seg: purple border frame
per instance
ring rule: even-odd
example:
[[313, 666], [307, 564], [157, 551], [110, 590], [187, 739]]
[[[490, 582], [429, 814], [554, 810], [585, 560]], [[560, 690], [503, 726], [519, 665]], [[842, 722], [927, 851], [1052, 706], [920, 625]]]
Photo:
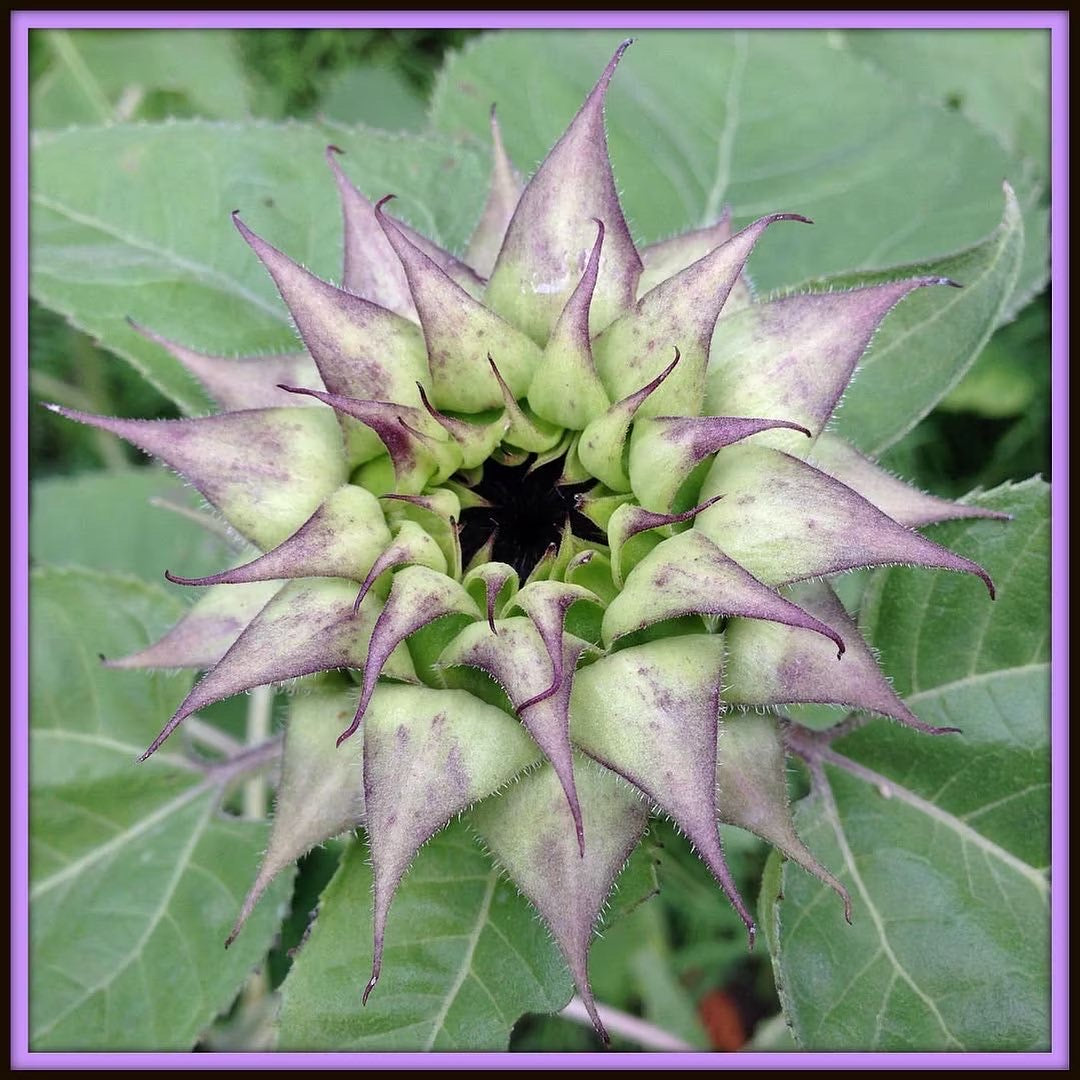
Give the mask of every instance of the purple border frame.
[[63, 28], [409, 28], [621, 28], [629, 21], [625, 12], [400, 11], [396, 12], [13, 12], [11, 18], [12, 157], [11, 162], [11, 583], [11, 825], [11, 1068], [16, 1069], [347, 1069], [565, 1069], [715, 1069], [729, 1066], [745, 1069], [1061, 1069], [1068, 1064], [1068, 730], [1067, 725], [1068, 657], [1068, 12], [1031, 12], [635, 12], [631, 22], [639, 28], [786, 29], [906, 28], [911, 29], [1046, 29], [1051, 33], [1051, 181], [1052, 489], [1052, 839], [1051, 948], [1053, 963], [1050, 1052], [939, 1054], [927, 1053], [765, 1053], [726, 1058], [712, 1054], [610, 1054], [220, 1053], [61, 1053], [28, 1051], [27, 826], [28, 666], [27, 641], [28, 571], [28, 36], [30, 29]]

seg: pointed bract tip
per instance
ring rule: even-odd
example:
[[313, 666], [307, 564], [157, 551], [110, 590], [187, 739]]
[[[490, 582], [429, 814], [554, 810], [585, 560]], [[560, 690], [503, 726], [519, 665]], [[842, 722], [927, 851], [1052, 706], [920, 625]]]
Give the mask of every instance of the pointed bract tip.
[[362, 1005], [366, 1006], [369, 996], [379, 980], [379, 971], [374, 971], [362, 994]]
[[601, 1021], [595, 1011], [592, 1017], [593, 1026], [602, 1042], [605, 1051], [612, 1050], [610, 1037], [606, 1029]]
[[626, 50], [634, 43], [634, 39], [629, 38], [620, 43], [606, 66], [597, 83], [594, 92], [598, 89], [601, 93], [605, 92], [612, 79], [614, 72]]
[[381, 217], [383, 216], [382, 207], [388, 202], [396, 198], [396, 194], [388, 194], [384, 196], [374, 204], [374, 210], [377, 215]]
[[241, 928], [237, 925], [230, 933], [224, 942], [224, 949], [228, 950], [239, 934]]
[[424, 407], [434, 419], [438, 419], [442, 414], [438, 412], [432, 404], [429, 399], [423, 384], [418, 381], [415, 383], [422, 403]]
[[748, 943], [748, 950], [753, 952], [756, 942], [756, 925], [752, 922], [747, 925]]
[[294, 394], [318, 397], [318, 392], [305, 388], [295, 387], [284, 384], [276, 384], [276, 388]]
[[353, 616], [357, 616], [362, 603], [370, 587], [369, 583], [365, 581], [354, 600], [352, 612]]
[[234, 225], [246, 242], [258, 251], [258, 246], [264, 243], [244, 222], [239, 216], [240, 212], [238, 209], [231, 212], [231, 219]]
[[326, 152], [329, 160], [329, 155], [344, 155], [345, 151], [336, 145], [331, 144], [326, 147]]
[[519, 714], [530, 708], [547, 700], [554, 696], [560, 690], [560, 683], [557, 678], [548, 688], [530, 698], [517, 707], [517, 711]]
[[358, 729], [363, 715], [358, 713], [354, 718], [352, 722], [336, 740], [335, 745], [338, 748], [355, 733]]
[[674, 358], [669, 365], [647, 384], [624, 400], [630, 400], [641, 396], [642, 400], [653, 393], [675, 369], [681, 359], [681, 353], [678, 346], [674, 346]]

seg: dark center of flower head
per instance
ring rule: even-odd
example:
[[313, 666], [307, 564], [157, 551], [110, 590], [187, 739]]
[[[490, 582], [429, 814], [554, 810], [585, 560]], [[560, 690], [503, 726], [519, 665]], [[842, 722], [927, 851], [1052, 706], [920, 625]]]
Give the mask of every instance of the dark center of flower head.
[[591, 542], [606, 543], [605, 535], [576, 508], [575, 496], [592, 486], [592, 482], [573, 485], [557, 485], [565, 464], [561, 458], [530, 471], [535, 456], [530, 455], [522, 464], [506, 465], [490, 459], [485, 463], [481, 482], [472, 489], [492, 505], [463, 510], [461, 539], [463, 559], [466, 564], [495, 532], [494, 548], [491, 559], [513, 565], [524, 580], [552, 544], [557, 546], [568, 518], [575, 537]]

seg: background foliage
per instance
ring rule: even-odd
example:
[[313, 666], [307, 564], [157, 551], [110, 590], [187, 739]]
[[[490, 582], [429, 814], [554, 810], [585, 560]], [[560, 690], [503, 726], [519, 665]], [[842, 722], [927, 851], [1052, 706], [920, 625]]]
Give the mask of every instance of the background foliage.
[[[841, 413], [839, 428], [920, 487], [955, 497], [978, 487], [1017, 520], [941, 527], [936, 538], [987, 564], [1002, 595], [979, 639], [953, 633], [975, 607], [967, 583], [895, 570], [845, 580], [845, 600], [855, 604], [900, 691], [961, 721], [966, 740], [948, 753], [879, 720], [835, 746], [864, 773], [828, 766], [831, 797], [799, 804], [808, 841], [874, 914], [846, 933], [817, 883], [776, 863], [745, 833], [724, 836], [742, 891], [760, 895], [771, 957], [746, 954], [739, 923], [683, 841], [663, 822], [653, 826], [647, 851], [660, 865], [660, 894], [647, 902], [651, 868], [641, 868], [591, 956], [598, 999], [646, 1018], [698, 1048], [794, 1049], [791, 1033], [772, 1019], [782, 1003], [795, 1036], [811, 1048], [1029, 1048], [1045, 1043], [1045, 948], [1046, 720], [1046, 487], [1031, 474], [1049, 478], [1048, 181], [1048, 35], [1034, 32], [863, 33], [649, 34], [629, 53], [608, 101], [611, 153], [636, 238], [649, 241], [704, 220], [730, 201], [738, 222], [776, 208], [809, 213], [817, 227], [764, 241], [750, 268], [759, 291], [873, 279], [873, 272], [907, 263], [957, 277], [965, 290], [922, 290], [883, 328]], [[95, 653], [133, 649], [175, 617], [177, 592], [159, 584], [164, 566], [199, 574], [222, 566], [223, 541], [150, 499], [199, 513], [185, 489], [113, 438], [31, 410], [34, 649], [33, 771], [35, 941], [32, 1026], [37, 1047], [230, 1048], [266, 1045], [282, 981], [281, 1045], [594, 1048], [593, 1035], [570, 1020], [542, 1015], [564, 1004], [570, 989], [538, 924], [453, 831], [431, 844], [403, 886], [399, 905], [480, 947], [480, 985], [515, 963], [549, 974], [499, 1009], [469, 1005], [465, 980], [417, 988], [442, 998], [438, 1018], [358, 1013], [352, 993], [365, 965], [368, 871], [360, 848], [329, 845], [301, 861], [295, 883], [280, 880], [224, 963], [218, 947], [263, 845], [262, 824], [211, 810], [239, 810], [233, 778], [214, 766], [158, 756], [131, 787], [130, 759], [185, 687], [183, 678], [100, 671]], [[231, 233], [227, 211], [240, 205], [253, 226], [327, 278], [339, 274], [339, 214], [322, 147], [341, 144], [349, 173], [372, 193], [396, 190], [404, 216], [459, 250], [481, 206], [487, 167], [487, 109], [496, 100], [512, 158], [529, 172], [564, 126], [621, 35], [362, 30], [229, 32], [43, 32], [32, 35], [33, 221], [32, 398], [128, 417], [203, 412], [202, 391], [123, 321], [128, 314], [189, 345], [229, 353], [271, 350], [295, 341], [266, 277]], [[476, 888], [437, 914], [424, 893], [443, 859], [463, 873], [478, 860]], [[244, 701], [217, 706], [206, 718], [227, 739], [244, 737]], [[963, 981], [922, 977], [935, 960], [967, 959]], [[326, 912], [295, 964], [291, 957], [329, 880]], [[433, 961], [401, 937], [396, 962], [429, 973]], [[148, 881], [136, 904], [124, 883], [137, 872]], [[500, 953], [500, 925], [526, 955]], [[273, 944], [262, 976], [240, 987]], [[182, 1017], [165, 1009], [169, 995], [183, 995]], [[954, 686], [947, 672], [970, 669], [970, 681]], [[1002, 177], [1017, 191], [1003, 213]]]

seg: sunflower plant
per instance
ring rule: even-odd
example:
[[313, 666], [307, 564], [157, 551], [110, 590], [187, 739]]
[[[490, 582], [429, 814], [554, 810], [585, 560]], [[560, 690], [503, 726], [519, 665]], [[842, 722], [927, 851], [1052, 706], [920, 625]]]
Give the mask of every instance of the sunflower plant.
[[[1024, 206], [1008, 183], [998, 229], [955, 255], [759, 288], [753, 275], [755, 249], [804, 251], [838, 216], [811, 219], [795, 185], [760, 213], [718, 204], [710, 219], [645, 243], [623, 205], [638, 177], [613, 170], [604, 111], [609, 89], [634, 78], [635, 53], [621, 43], [534, 169], [503, 144], [509, 109], [490, 109], [488, 140], [445, 147], [327, 130], [322, 153], [296, 159], [322, 132], [283, 127], [274, 155], [340, 204], [343, 264], [338, 280], [308, 268], [326, 229], [296, 220], [308, 201], [235, 169], [203, 209], [219, 232], [179, 288], [134, 298], [109, 332], [180, 391], [183, 418], [133, 419], [50, 403], [61, 417], [120, 437], [174, 471], [202, 500], [180, 511], [214, 533], [215, 568], [160, 565], [169, 591], [69, 570], [36, 581], [47, 642], [69, 593], [96, 608], [80, 639], [105, 663], [82, 677], [107, 695], [90, 724], [100, 760], [44, 765], [39, 813], [40, 1041], [53, 1047], [86, 1037], [87, 1008], [96, 1010], [103, 1047], [170, 1042], [166, 997], [204, 1027], [266, 953], [289, 906], [307, 925], [279, 994], [269, 996], [280, 1048], [488, 1049], [502, 1047], [520, 1014], [557, 1011], [574, 990], [602, 1043], [609, 1041], [589, 973], [596, 931], [664, 887], [667, 844], [693, 856], [743, 927], [744, 947], [770, 954], [784, 1016], [803, 1047], [982, 1048], [980, 1009], [1004, 1009], [1010, 986], [987, 955], [997, 949], [1019, 992], [1000, 1045], [1038, 1045], [1046, 880], [1039, 839], [1001, 805], [1040, 822], [1037, 716], [1014, 753], [994, 725], [1043, 674], [1045, 644], [1008, 642], [1006, 625], [1040, 602], [1040, 485], [1035, 481], [952, 500], [905, 481], [875, 459], [933, 403], [932, 396], [971, 360], [1009, 303], [1021, 271]], [[118, 186], [98, 208], [149, 181], [165, 202], [202, 167], [171, 178], [152, 158], [171, 139], [182, 162], [198, 126], [163, 125], [140, 143], [103, 130], [95, 147]], [[438, 211], [442, 181], [482, 194], [470, 235], [453, 247], [425, 228], [415, 195], [380, 181], [376, 150]], [[239, 695], [265, 710], [276, 687], [283, 731], [213, 737], [215, 708]], [[44, 180], [40, 240], [79, 258], [71, 231], [96, 225], [65, 214], [64, 181]], [[289, 896], [296, 862], [329, 849], [338, 866], [309, 920]], [[772, 854], [749, 894], [725, 852], [739, 830]], [[295, 328], [292, 347], [229, 348], [267, 311]], [[274, 787], [268, 827], [231, 794], [264, 775]], [[86, 957], [66, 988], [43, 966], [67, 941]], [[61, 705], [42, 699], [42, 728], [60, 733], [79, 701], [68, 682]], [[171, 958], [175, 972], [138, 993], [125, 972]], [[152, 727], [126, 778], [104, 759]], [[479, 93], [459, 67], [436, 90], [437, 103]], [[73, 910], [106, 906], [96, 951]], [[229, 286], [211, 306], [217, 245], [228, 246]], [[96, 793], [111, 786], [108, 838], [93, 833]], [[236, 156], [253, 159], [257, 125], [238, 134]], [[849, 386], [860, 425], [854, 438], [841, 423]], [[127, 694], [127, 716], [110, 732], [110, 702]], [[186, 321], [187, 298], [221, 326]], [[142, 895], [139, 864], [165, 875]], [[165, 203], [135, 208], [137, 233]], [[82, 827], [50, 839], [78, 806]], [[229, 154], [226, 130], [209, 141]]]

